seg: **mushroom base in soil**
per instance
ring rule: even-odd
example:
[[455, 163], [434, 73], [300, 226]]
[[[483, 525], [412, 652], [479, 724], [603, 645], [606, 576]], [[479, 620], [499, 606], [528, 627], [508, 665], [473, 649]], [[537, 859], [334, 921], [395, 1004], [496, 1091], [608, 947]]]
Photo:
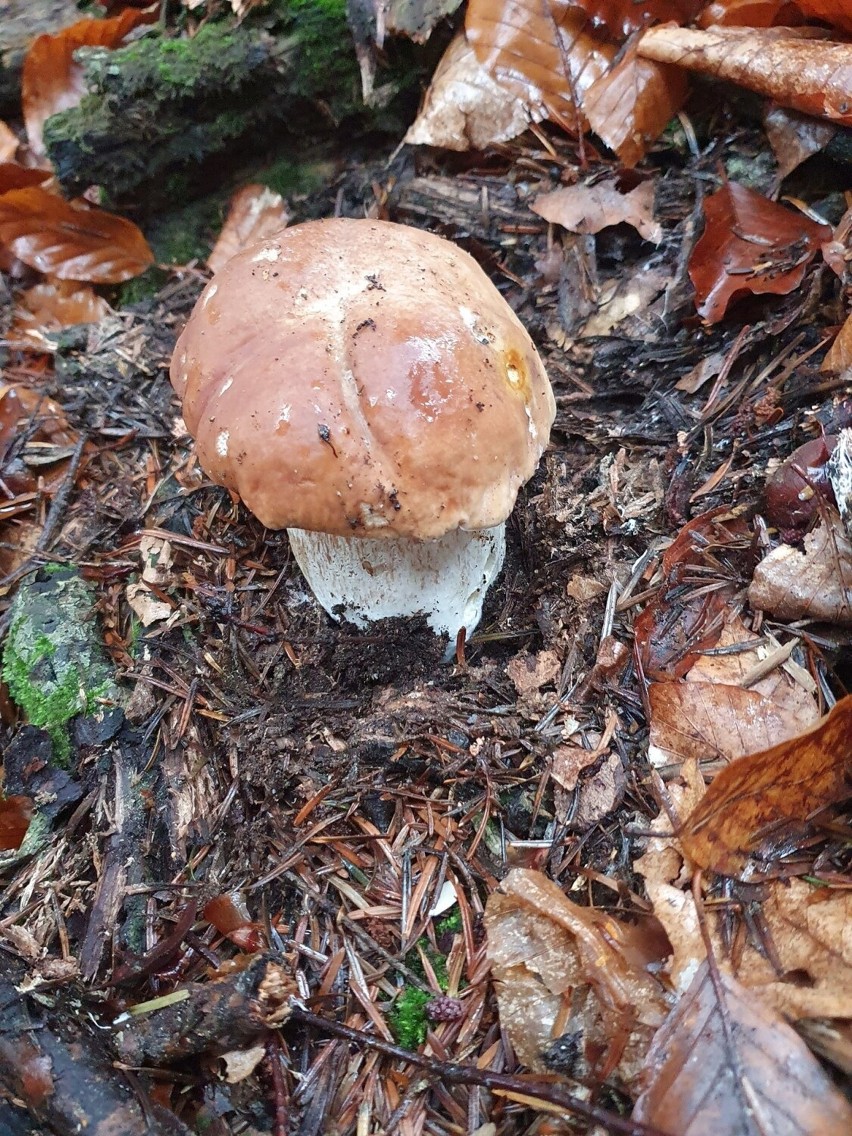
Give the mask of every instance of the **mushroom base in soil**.
[[455, 530], [436, 540], [350, 538], [292, 528], [287, 530], [292, 552], [316, 599], [332, 617], [347, 619], [361, 629], [381, 619], [424, 615], [433, 632], [449, 635], [452, 642], [463, 627], [469, 635], [480, 621], [485, 595], [502, 568], [505, 555], [505, 524], [473, 531]]

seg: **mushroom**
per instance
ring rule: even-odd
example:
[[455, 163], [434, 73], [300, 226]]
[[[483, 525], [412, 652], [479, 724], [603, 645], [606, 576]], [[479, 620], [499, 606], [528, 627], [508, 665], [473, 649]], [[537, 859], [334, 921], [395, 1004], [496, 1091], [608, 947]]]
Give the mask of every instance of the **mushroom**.
[[177, 344], [170, 371], [201, 466], [213, 481], [234, 490], [265, 527], [287, 529], [293, 554], [319, 603], [335, 618], [344, 616], [359, 627], [385, 617], [424, 614], [434, 631], [452, 636], [479, 623], [486, 591], [501, 569], [505, 551], [505, 523], [520, 487], [531, 477], [547, 444], [556, 406], [544, 366], [522, 324], [474, 260], [449, 241], [405, 225], [369, 220], [330, 219], [297, 225], [236, 255], [206, 286]]

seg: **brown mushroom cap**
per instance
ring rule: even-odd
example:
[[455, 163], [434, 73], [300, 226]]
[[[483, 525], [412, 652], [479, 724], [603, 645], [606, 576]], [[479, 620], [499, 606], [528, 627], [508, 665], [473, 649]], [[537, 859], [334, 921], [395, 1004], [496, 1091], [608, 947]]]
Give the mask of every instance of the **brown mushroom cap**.
[[300, 528], [344, 536], [436, 538], [456, 528], [479, 529], [501, 524], [512, 510], [518, 489], [533, 473], [547, 443], [555, 412], [553, 393], [541, 360], [523, 326], [474, 260], [452, 243], [417, 229], [381, 221], [333, 219], [297, 225], [238, 254], [217, 274], [202, 294], [177, 344], [171, 366], [171, 381], [182, 399], [185, 422], [196, 440], [200, 465], [213, 480], [234, 490], [268, 528]]

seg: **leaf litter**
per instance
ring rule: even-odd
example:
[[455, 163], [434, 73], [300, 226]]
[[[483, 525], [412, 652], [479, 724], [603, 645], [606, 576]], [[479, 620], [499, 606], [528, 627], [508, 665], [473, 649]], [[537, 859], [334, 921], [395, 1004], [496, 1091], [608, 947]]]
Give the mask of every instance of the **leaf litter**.
[[[815, 263], [818, 250], [841, 276], [848, 232], [835, 208], [828, 226], [719, 175], [712, 155], [661, 131], [686, 97], [686, 75], [670, 64], [648, 70], [659, 121], [643, 119], [638, 36], [655, 19], [691, 20], [698, 4], [554, 5], [510, 28], [506, 5], [474, 4], [409, 140], [458, 151], [496, 147], [470, 167], [433, 152], [400, 171], [358, 169], [311, 200], [284, 200], [253, 182], [237, 194], [210, 268], [244, 241], [310, 215], [389, 215], [462, 237], [505, 289], [547, 355], [560, 406], [551, 452], [518, 512], [504, 593], [454, 667], [442, 668], [434, 641], [418, 629], [385, 627], [372, 639], [318, 621], [281, 546], [198, 473], [162, 375], [173, 340], [206, 276], [193, 265], [175, 275], [147, 312], [106, 311], [87, 283], [125, 280], [154, 261], [132, 226], [35, 185], [3, 192], [45, 195], [5, 248], [49, 277], [18, 292], [3, 453], [0, 538], [28, 522], [33, 540], [3, 586], [11, 596], [22, 568], [78, 562], [98, 594], [93, 623], [132, 698], [77, 721], [68, 772], [49, 766], [50, 740], [0, 700], [7, 738], [2, 930], [32, 980], [69, 986], [103, 1022], [118, 1013], [117, 1059], [160, 1066], [157, 1106], [226, 1134], [251, 1114], [264, 1132], [322, 1132], [333, 1114], [338, 1132], [564, 1132], [568, 1115], [614, 1131], [745, 1132], [756, 1113], [769, 1131], [846, 1131], [849, 1106], [800, 1039], [836, 1037], [813, 1047], [839, 1065], [849, 1006], [849, 697], [845, 526], [850, 399], [842, 337], [822, 375], [814, 355], [844, 323], [840, 283]], [[636, 315], [575, 338], [572, 296], [598, 307], [597, 274], [658, 280]], [[815, 504], [786, 525], [763, 516], [766, 480], [787, 461], [795, 500]], [[215, 1053], [225, 1053], [225, 1078], [192, 1101], [168, 1061], [197, 1062], [199, 1086]], [[843, 441], [821, 465], [801, 464], [798, 444], [821, 433]], [[660, 147], [632, 176], [576, 136], [589, 125], [625, 165]], [[52, 336], [64, 302], [93, 322], [63, 345]], [[602, 1088], [636, 1100], [633, 1122], [593, 1103]], [[178, 1027], [184, 1002], [205, 1021], [191, 1045]], [[536, 201], [576, 211], [538, 221]], [[651, 261], [622, 223], [655, 240]], [[687, 276], [698, 264], [706, 274], [695, 304]], [[769, 25], [791, 6], [755, 4]], [[724, 17], [744, 18], [747, 5], [714, 3]], [[719, 221], [712, 202], [723, 194], [738, 200]], [[534, 124], [547, 114], [572, 136]], [[824, 467], [833, 494], [810, 484]], [[751, 304], [743, 326], [732, 298]], [[28, 303], [35, 336], [21, 335]]]

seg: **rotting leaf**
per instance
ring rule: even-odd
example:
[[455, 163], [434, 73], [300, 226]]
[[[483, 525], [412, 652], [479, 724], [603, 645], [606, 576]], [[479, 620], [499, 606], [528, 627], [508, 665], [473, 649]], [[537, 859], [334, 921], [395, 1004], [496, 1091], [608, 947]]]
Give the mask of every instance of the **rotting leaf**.
[[845, 696], [824, 719], [806, 731], [771, 748], [737, 760], [718, 775], [699, 804], [687, 818], [678, 835], [686, 854], [696, 865], [723, 875], [746, 879], [761, 875], [771, 859], [810, 831], [812, 815], [847, 798], [852, 784], [852, 695]]
[[129, 8], [114, 17], [103, 19], [83, 19], [57, 33], [38, 36], [31, 45], [24, 60], [22, 76], [22, 106], [29, 144], [32, 152], [41, 157], [44, 153], [42, 132], [45, 121], [54, 114], [77, 106], [85, 93], [82, 66], [75, 60], [75, 52], [82, 47], [116, 48], [135, 27], [156, 17], [150, 12]]
[[497, 81], [479, 61], [463, 33], [459, 33], [448, 47], [434, 73], [420, 111], [403, 139], [407, 144], [441, 147], [452, 150], [484, 149], [494, 143], [511, 139], [523, 132], [531, 121], [537, 121], [544, 117], [544, 108], [535, 114], [525, 101]]
[[651, 28], [643, 34], [638, 46], [639, 55], [661, 62], [671, 63], [737, 84], [772, 99], [782, 105], [847, 126], [852, 126], [852, 45], [804, 36], [795, 29], [751, 29], [720, 27], [704, 30], [671, 27]]
[[141, 231], [129, 220], [93, 207], [83, 201], [68, 202], [38, 185], [4, 194], [0, 199], [0, 244], [26, 264], [58, 279], [87, 281], [95, 283], [119, 283], [138, 275], [153, 263], [154, 257]]
[[834, 512], [812, 532], [805, 535], [802, 550], [783, 543], [773, 550], [757, 565], [748, 593], [749, 602], [753, 608], [769, 612], [779, 620], [792, 621], [801, 619], [826, 620], [847, 626], [852, 625], [852, 542]]
[[624, 223], [631, 225], [648, 241], [658, 244], [662, 238], [662, 228], [653, 218], [655, 185], [653, 181], [643, 181], [628, 191], [621, 191], [615, 178], [586, 184], [564, 187], [537, 196], [531, 206], [532, 211], [552, 223], [558, 224], [571, 232], [584, 233], [596, 233], [609, 226]]
[[573, 1074], [580, 1077], [589, 1072], [604, 1078], [615, 1069], [627, 1084], [637, 1077], [650, 1038], [666, 1013], [664, 989], [646, 968], [651, 961], [644, 952], [646, 940], [636, 938], [635, 929], [597, 910], [580, 907], [567, 899], [560, 889], [540, 872], [514, 868], [488, 898], [486, 909], [487, 952], [496, 982], [501, 1021], [521, 1062], [540, 1072], [548, 1067], [544, 1055], [569, 1027], [580, 1043]]
[[82, 285], [75, 281], [60, 281], [47, 281], [15, 295], [16, 305], [13, 321], [7, 334], [8, 341], [45, 349], [50, 346], [45, 342], [45, 336], [71, 326], [99, 322], [111, 313], [110, 305], [88, 285]]
[[[0, 388], [0, 471], [4, 485], [15, 494], [33, 493], [39, 488], [47, 493], [54, 492], [64, 478], [68, 457], [79, 437], [71, 428], [61, 407], [50, 398], [33, 389], [17, 384], [2, 384]], [[22, 445], [26, 432], [26, 446]]]
[[208, 266], [215, 274], [237, 253], [248, 245], [273, 236], [285, 228], [289, 220], [289, 209], [281, 196], [264, 185], [250, 184], [243, 187], [232, 196], [226, 221], [207, 260]]
[[721, 973], [722, 1004], [706, 963], [702, 964], [691, 985], [656, 1036], [648, 1054], [644, 1086], [633, 1110], [633, 1119], [682, 1136], [715, 1136], [719, 1133], [744, 1136], [754, 1132], [757, 1115], [761, 1132], [827, 1136], [845, 1136], [852, 1128], [852, 1107], [792, 1028], [731, 976]]
[[837, 128], [832, 124], [802, 113], [779, 106], [771, 106], [763, 118], [768, 140], [778, 163], [777, 185], [804, 161], [825, 148], [837, 132]]
[[33, 815], [33, 802], [31, 798], [19, 795], [7, 796], [0, 795], [0, 851], [16, 851], [21, 845], [25, 837]]
[[831, 347], [826, 355], [821, 367], [822, 372], [835, 372], [843, 376], [852, 369], [852, 315], [850, 315], [843, 324]]
[[831, 232], [828, 226], [820, 225], [801, 214], [788, 209], [735, 182], [727, 182], [704, 202], [705, 229], [689, 260], [688, 271], [695, 289], [698, 313], [709, 323], [720, 322], [732, 300], [750, 293], [788, 294], [801, 283], [808, 265]]

